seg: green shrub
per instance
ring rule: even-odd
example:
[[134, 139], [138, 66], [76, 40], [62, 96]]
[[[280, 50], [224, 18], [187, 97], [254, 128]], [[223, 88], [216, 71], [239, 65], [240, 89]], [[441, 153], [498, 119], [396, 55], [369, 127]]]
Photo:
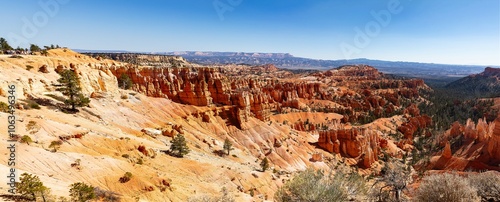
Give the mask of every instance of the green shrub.
[[61, 140], [55, 140], [57, 141], [52, 141], [50, 145], [49, 144], [49, 148], [52, 148], [53, 150], [53, 152], [57, 152], [57, 151], [61, 146], [63, 143]]
[[261, 162], [260, 165], [262, 169], [262, 172], [265, 172], [269, 167], [269, 161], [266, 156]]
[[79, 183], [74, 183], [70, 185], [70, 193], [71, 199], [72, 201], [81, 202], [85, 202], [94, 199], [95, 197], [94, 187], [90, 185], [88, 185], [82, 182], [77, 182]]
[[33, 142], [31, 138], [27, 135], [23, 135], [25, 136], [22, 136], [20, 141], [21, 143], [25, 143], [29, 145], [29, 144]]
[[120, 88], [125, 89], [130, 89], [133, 85], [133, 83], [130, 77], [126, 74], [122, 73], [118, 79], [118, 84]]
[[3, 102], [0, 101], [0, 111], [3, 112], [7, 113], [9, 110], [9, 105], [7, 103]]
[[24, 102], [23, 105], [24, 109], [41, 109], [40, 105], [35, 101], [31, 100], [25, 100], [25, 104]]
[[20, 178], [20, 182], [16, 184], [16, 191], [20, 194], [26, 199], [30, 201], [38, 201], [37, 199], [38, 197], [42, 198], [45, 202], [45, 197], [49, 196], [50, 190], [50, 189], [44, 186], [42, 182], [40, 180], [38, 176], [29, 174], [27, 173], [23, 173]]
[[128, 154], [123, 154], [122, 156], [123, 158], [127, 158], [127, 159], [131, 156]]
[[38, 103], [34, 102], [31, 102], [29, 105], [30, 108], [35, 109], [41, 109], [41, 108]]
[[180, 134], [177, 134], [173, 139], [171, 142], [172, 144], [170, 148], [170, 154], [176, 157], [178, 157], [182, 158], [182, 157], [190, 152], [190, 150], [188, 147], [184, 136]]
[[26, 70], [30, 71], [30, 70], [34, 68], [32, 65], [26, 65]]

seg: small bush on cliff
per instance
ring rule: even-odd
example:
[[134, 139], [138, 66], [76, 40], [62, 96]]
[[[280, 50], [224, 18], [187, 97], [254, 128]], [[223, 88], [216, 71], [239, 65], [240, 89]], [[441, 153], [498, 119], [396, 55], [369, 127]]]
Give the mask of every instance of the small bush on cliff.
[[269, 167], [269, 161], [266, 156], [261, 162], [260, 165], [262, 169], [262, 172], [265, 172]]
[[182, 134], [177, 134], [173, 139], [171, 142], [172, 144], [170, 148], [170, 154], [174, 156], [182, 158], [182, 157], [190, 152], [190, 150], [187, 145], [185, 138]]
[[40, 130], [40, 126], [36, 123], [38, 122], [33, 121], [29, 121], [27, 125], [26, 124], [26, 129], [28, 130], [30, 134], [34, 134], [38, 132]]
[[29, 174], [27, 173], [22, 173], [20, 179], [20, 183], [19, 181], [16, 185], [17, 192], [23, 196], [23, 197], [29, 201], [34, 201], [38, 198], [36, 197], [41, 197], [43, 201], [46, 201], [46, 197], [49, 195], [50, 189], [44, 186], [42, 182], [40, 180], [38, 176]]
[[119, 181], [121, 182], [119, 183], [125, 183], [131, 180], [132, 176], [133, 176], [132, 173], [128, 172], [127, 172], [123, 175], [125, 176], [120, 177]]
[[95, 198], [94, 186], [88, 185], [82, 182], [77, 182], [79, 183], [74, 183], [70, 185], [70, 193], [71, 199], [72, 201], [81, 202], [85, 202]]
[[41, 55], [44, 56], [48, 56], [48, 51], [45, 49], [44, 49], [40, 51]]
[[279, 202], [306, 201], [347, 201], [359, 195], [365, 194], [365, 186], [363, 178], [361, 176], [354, 174], [348, 174], [338, 171], [335, 174], [331, 173], [326, 173], [323, 171], [311, 169], [304, 170], [306, 171], [301, 172], [289, 181], [284, 184], [275, 194], [274, 199]]
[[473, 201], [480, 201], [476, 189], [472, 187], [466, 179], [456, 174], [444, 173], [446, 174], [437, 174], [428, 176], [423, 178], [423, 180], [415, 194], [414, 200], [421, 202], [450, 202]]
[[89, 105], [90, 99], [86, 97], [81, 93], [82, 89], [81, 89], [79, 80], [75, 72], [71, 70], [65, 70], [60, 73], [61, 78], [58, 79], [59, 84], [57, 88], [56, 89], [57, 91], [61, 91], [64, 95], [70, 97], [64, 101], [66, 105], [71, 106], [71, 111], [75, 112], [76, 111], [76, 107], [81, 107]]
[[32, 100], [27, 100], [25, 104], [23, 104], [23, 107], [26, 109], [41, 109], [40, 105], [36, 102]]
[[7, 103], [3, 102], [0, 101], [0, 112], [2, 112], [7, 113], [9, 110], [9, 105]]
[[33, 142], [33, 141], [30, 136], [26, 135], [25, 135], [23, 136], [22, 136], [20, 141], [21, 143], [25, 143], [29, 145], [29, 144]]
[[61, 146], [63, 143], [61, 140], [55, 140], [57, 141], [52, 141], [50, 145], [49, 144], [49, 148], [52, 148], [53, 150], [53, 152], [57, 152], [57, 151]]
[[126, 74], [122, 73], [118, 79], [118, 84], [120, 88], [125, 89], [130, 89], [132, 87], [133, 83], [130, 77]]
[[227, 137], [224, 142], [223, 149], [227, 151], [227, 155], [230, 155], [230, 151], [232, 148], [232, 144]]

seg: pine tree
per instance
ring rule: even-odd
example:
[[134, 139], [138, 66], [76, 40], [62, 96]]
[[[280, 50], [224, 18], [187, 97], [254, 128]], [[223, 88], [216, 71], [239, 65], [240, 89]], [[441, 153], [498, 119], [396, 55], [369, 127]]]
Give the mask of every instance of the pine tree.
[[95, 198], [94, 187], [81, 182], [77, 182], [79, 183], [74, 183], [70, 185], [70, 192], [71, 200], [74, 201], [81, 202], [85, 202]]
[[266, 156], [261, 162], [260, 165], [262, 168], [262, 172], [265, 172], [269, 167], [269, 162]]
[[182, 158], [182, 157], [190, 152], [190, 150], [188, 147], [184, 136], [180, 134], [179, 134], [175, 136], [171, 142], [172, 144], [170, 148], [170, 151], [174, 156]]
[[227, 151], [227, 155], [231, 154], [230, 153], [231, 148], [232, 150], [232, 144], [227, 137], [224, 142], [223, 149]]
[[53, 152], [57, 152], [57, 151], [61, 146], [63, 143], [61, 140], [55, 140], [57, 141], [52, 141], [50, 145], [49, 144], [49, 148], [53, 148]]
[[133, 84], [133, 83], [130, 77], [126, 74], [122, 73], [120, 77], [118, 79], [118, 84], [120, 88], [125, 89], [126, 89], [126, 90], [131, 88]]
[[82, 90], [80, 86], [79, 80], [76, 74], [76, 73], [71, 70], [65, 70], [60, 73], [61, 78], [58, 79], [59, 84], [60, 82], [60, 87], [59, 87], [55, 90], [60, 91], [65, 95], [70, 97], [64, 101], [66, 105], [70, 105], [72, 111], [76, 111], [76, 107], [82, 107], [87, 105], [90, 101], [90, 99], [86, 97], [85, 98], [81, 92], [81, 90]]
[[48, 56], [48, 52], [47, 49], [43, 49], [42, 51], [41, 49], [41, 55], [46, 56]]
[[4, 52], [5, 51], [14, 49], [8, 44], [8, 43], [6, 39], [4, 38], [0, 38], [0, 51]]
[[23, 173], [20, 178], [20, 182], [16, 184], [17, 192], [21, 194], [24, 197], [29, 200], [36, 200], [36, 197], [39, 193], [44, 202], [46, 201], [45, 197], [49, 192], [51, 190], [43, 185], [38, 176], [29, 174], [27, 173]]
[[30, 51], [33, 52], [37, 52], [41, 51], [41, 48], [38, 46], [34, 44], [30, 44]]

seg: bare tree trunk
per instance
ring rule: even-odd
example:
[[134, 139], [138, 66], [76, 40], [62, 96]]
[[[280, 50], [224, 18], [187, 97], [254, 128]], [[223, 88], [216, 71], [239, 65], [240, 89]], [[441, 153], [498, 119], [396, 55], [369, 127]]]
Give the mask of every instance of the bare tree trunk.
[[72, 111], [75, 111], [76, 108], [75, 107], [74, 95], [72, 93], [70, 96], [70, 99], [72, 107]]
[[398, 201], [400, 201], [401, 190], [396, 190], [395, 194], [396, 196], [396, 201], [400, 202]]

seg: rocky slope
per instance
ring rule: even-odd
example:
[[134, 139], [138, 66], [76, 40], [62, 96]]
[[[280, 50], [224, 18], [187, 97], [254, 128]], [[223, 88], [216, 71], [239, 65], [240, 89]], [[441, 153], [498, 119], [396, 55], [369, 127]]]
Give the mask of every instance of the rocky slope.
[[[48, 56], [24, 56], [20, 58], [0, 57], [0, 101], [7, 102], [6, 85], [15, 83], [19, 90], [18, 121], [20, 135], [28, 134], [36, 141], [28, 145], [19, 143], [19, 173], [26, 172], [37, 174], [55, 195], [67, 196], [68, 184], [81, 181], [121, 194], [123, 201], [156, 201], [162, 199], [181, 202], [200, 194], [217, 194], [224, 186], [240, 201], [272, 199], [273, 194], [293, 172], [309, 167], [326, 168], [338, 162], [361, 167], [360, 173], [371, 173], [373, 169], [381, 169], [381, 150], [398, 157], [406, 148], [411, 148], [414, 128], [430, 124], [409, 103], [420, 98], [418, 90], [428, 88], [421, 80], [397, 80], [389, 78], [372, 67], [362, 65], [342, 67], [323, 72], [297, 74], [268, 65], [260, 66], [231, 65], [204, 67], [187, 63], [181, 58], [156, 58], [137, 56], [131, 58], [142, 58], [140, 63], [133, 64], [97, 57], [93, 58], [64, 49], [50, 50]], [[65, 114], [60, 111], [61, 95], [53, 86], [59, 77], [56, 72], [69, 68], [78, 74], [84, 94], [91, 97], [91, 104], [76, 114]], [[185, 134], [192, 152], [182, 159], [172, 157], [160, 152], [168, 149], [173, 135]], [[223, 157], [216, 155], [227, 137], [235, 147], [230, 156]], [[124, 73], [133, 80], [132, 90], [119, 90], [117, 80]], [[275, 172], [258, 172], [260, 159], [269, 158]], [[51, 152], [48, 146], [52, 140], [64, 140], [60, 151]], [[134, 176], [130, 182], [118, 184], [118, 179], [126, 172], [131, 172]], [[396, 140], [388, 135], [403, 130], [406, 139]], [[22, 107], [30, 102], [40, 102], [41, 110]], [[6, 159], [1, 159], [0, 172], [8, 169]], [[82, 162], [79, 168], [71, 166], [78, 158]], [[7, 141], [7, 136], [2, 136], [2, 141]], [[0, 126], [6, 128], [4, 120]]]

